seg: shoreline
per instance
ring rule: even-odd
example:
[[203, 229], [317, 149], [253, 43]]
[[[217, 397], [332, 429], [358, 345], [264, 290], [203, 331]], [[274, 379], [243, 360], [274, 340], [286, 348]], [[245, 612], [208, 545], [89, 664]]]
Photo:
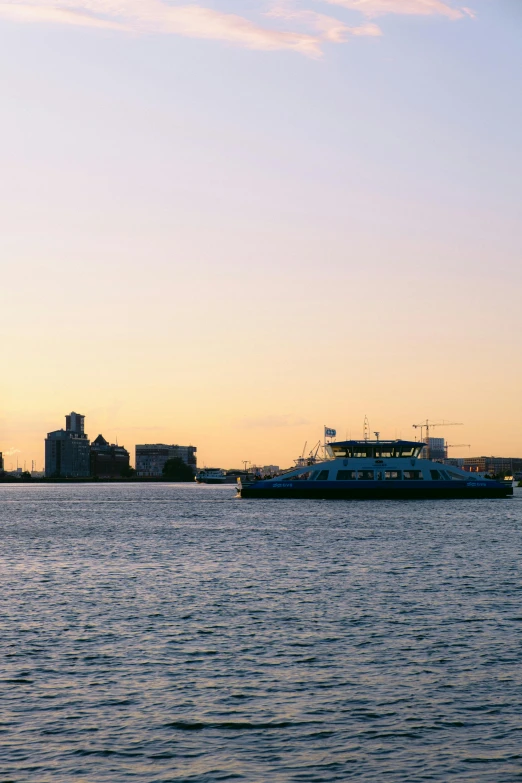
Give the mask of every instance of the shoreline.
[[19, 478], [12, 476], [0, 477], [0, 485], [5, 484], [85, 484], [112, 483], [174, 483], [197, 484], [195, 480], [182, 481], [161, 477], [130, 477], [126, 478], [122, 477], [115, 478], [107, 477], [60, 478], [44, 477]]

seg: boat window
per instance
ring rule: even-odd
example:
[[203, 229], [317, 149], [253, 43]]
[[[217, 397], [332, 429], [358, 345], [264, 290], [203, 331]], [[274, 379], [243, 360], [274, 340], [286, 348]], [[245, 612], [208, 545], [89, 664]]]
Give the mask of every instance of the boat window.
[[441, 475], [444, 480], [449, 480], [449, 476], [448, 475], [444, 470], [441, 470], [439, 471]]
[[316, 480], [328, 480], [329, 475], [329, 471], [327, 470], [321, 470], [318, 475]]
[[386, 447], [388, 448], [376, 448], [375, 451], [375, 457], [383, 459], [388, 458], [392, 458], [394, 455], [394, 451], [392, 448]]
[[451, 471], [447, 471], [448, 475], [451, 480], [469, 480], [469, 478], [467, 475], [463, 475], [455, 473]]
[[309, 471], [302, 473], [289, 477], [289, 480], [294, 481], [303, 480], [307, 480], [311, 478], [312, 472], [313, 471]]
[[434, 480], [439, 480], [443, 477], [441, 477], [441, 473], [437, 470], [430, 470], [431, 478]]
[[361, 446], [354, 446], [353, 453], [353, 458], [366, 458], [374, 456], [374, 452], [373, 448], [369, 447]]
[[385, 473], [385, 480], [401, 480], [402, 478], [402, 471], [396, 470], [386, 470]]
[[339, 470], [337, 473], [336, 480], [355, 480], [355, 471], [353, 470]]
[[396, 452], [396, 456], [399, 457], [406, 458], [415, 456], [415, 448], [413, 447], [397, 447]]
[[404, 480], [422, 480], [423, 478], [422, 472], [419, 470], [406, 470], [403, 472]]
[[329, 448], [335, 458], [340, 458], [348, 456], [348, 452], [347, 448], [338, 446], [330, 446]]
[[358, 470], [357, 472], [358, 476], [358, 480], [374, 480], [374, 471], [372, 470]]

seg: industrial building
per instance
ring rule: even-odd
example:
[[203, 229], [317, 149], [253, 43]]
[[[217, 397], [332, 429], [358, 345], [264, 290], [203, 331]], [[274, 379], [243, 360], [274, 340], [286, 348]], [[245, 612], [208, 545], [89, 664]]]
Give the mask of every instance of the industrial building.
[[84, 416], [73, 412], [66, 417], [66, 428], [48, 433], [45, 442], [45, 477], [75, 478], [88, 477], [90, 473], [90, 444], [87, 436], [84, 431]]
[[116, 444], [111, 444], [100, 434], [93, 442], [90, 447], [90, 475], [100, 478], [118, 478], [128, 473], [130, 456], [128, 451], [123, 447]]
[[197, 464], [196, 452], [197, 448], [193, 446], [185, 446], [161, 444], [144, 444], [140, 445], [136, 445], [135, 455], [136, 459], [135, 464], [137, 476], [146, 477], [161, 477], [164, 466], [168, 459], [178, 458], [196, 470]]

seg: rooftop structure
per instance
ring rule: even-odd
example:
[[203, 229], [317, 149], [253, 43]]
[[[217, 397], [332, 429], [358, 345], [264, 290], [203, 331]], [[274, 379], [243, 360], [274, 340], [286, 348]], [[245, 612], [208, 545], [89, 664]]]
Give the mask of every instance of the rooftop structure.
[[68, 415], [66, 415], [66, 431], [75, 432], [79, 434], [84, 434], [84, 424], [85, 416], [74, 412], [72, 412]]

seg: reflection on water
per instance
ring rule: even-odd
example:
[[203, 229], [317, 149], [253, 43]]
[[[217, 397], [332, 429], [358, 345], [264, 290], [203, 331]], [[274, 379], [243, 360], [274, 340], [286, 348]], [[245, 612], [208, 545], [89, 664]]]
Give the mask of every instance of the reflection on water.
[[522, 492], [511, 500], [412, 502], [245, 501], [234, 499], [234, 487], [133, 485], [0, 486], [1, 571], [0, 781], [48, 783], [139, 781], [143, 783], [245, 781], [251, 783], [301, 781], [485, 781], [510, 783], [522, 777], [521, 727], [522, 677]]

